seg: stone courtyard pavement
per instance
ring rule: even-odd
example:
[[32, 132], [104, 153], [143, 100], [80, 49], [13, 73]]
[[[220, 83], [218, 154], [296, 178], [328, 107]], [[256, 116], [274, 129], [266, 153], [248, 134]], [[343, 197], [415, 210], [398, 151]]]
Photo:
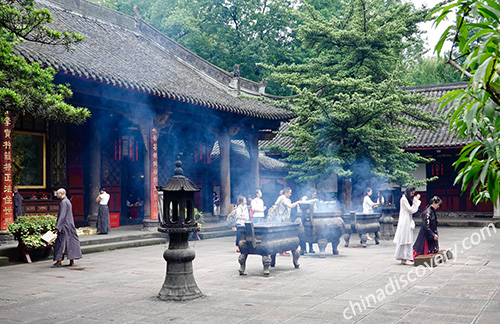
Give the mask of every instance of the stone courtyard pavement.
[[156, 298], [165, 278], [166, 263], [162, 256], [166, 245], [159, 245], [88, 254], [73, 267], [52, 269], [50, 260], [0, 267], [0, 323], [260, 323], [491, 323], [500, 324], [500, 229], [490, 228], [456, 228], [444, 227], [440, 229], [441, 248], [453, 248], [456, 258], [433, 269], [401, 265], [393, 259], [394, 243], [384, 240], [377, 246], [370, 240], [367, 248], [339, 246], [340, 255], [334, 256], [329, 253], [324, 260], [315, 255], [301, 256], [299, 269], [294, 269], [291, 257], [278, 256], [276, 266], [269, 277], [263, 277], [261, 257], [252, 255], [247, 259], [247, 276], [239, 276], [233, 237], [229, 237], [189, 242], [197, 253], [193, 263], [195, 279], [205, 298], [185, 302], [165, 302]]

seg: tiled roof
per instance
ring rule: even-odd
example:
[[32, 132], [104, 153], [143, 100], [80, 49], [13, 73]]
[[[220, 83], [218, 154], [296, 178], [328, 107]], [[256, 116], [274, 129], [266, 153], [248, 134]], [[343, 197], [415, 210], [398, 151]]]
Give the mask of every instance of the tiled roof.
[[[406, 143], [403, 147], [407, 149], [446, 148], [451, 148], [453, 147], [460, 148], [467, 145], [471, 141], [458, 138], [453, 134], [450, 134], [449, 129], [449, 125], [446, 121], [442, 126], [435, 130], [413, 129], [415, 128], [410, 129], [410, 133], [412, 136], [416, 136], [416, 139], [410, 142]], [[421, 108], [425, 111], [430, 111], [434, 116], [437, 114], [440, 107], [437, 102], [441, 97], [447, 93], [457, 89], [464, 89], [468, 86], [466, 82], [461, 82], [459, 83], [455, 83], [435, 85], [412, 87], [406, 88], [406, 90], [417, 93], [423, 94], [432, 99], [432, 102]], [[448, 104], [443, 111], [444, 113], [451, 106]]]
[[[282, 161], [266, 156], [263, 152], [259, 150], [259, 167], [261, 170], [274, 171], [284, 171], [288, 170], [288, 164]], [[231, 140], [231, 149], [233, 153], [242, 157], [245, 159], [249, 159], [250, 155], [247, 149], [243, 140]], [[212, 149], [212, 156], [216, 157], [220, 155], [220, 151], [218, 142], [215, 143]]]
[[[53, 16], [53, 23], [49, 26], [55, 29], [74, 31], [86, 37], [84, 41], [73, 47], [71, 52], [67, 52], [62, 46], [50, 46], [27, 42], [22, 43], [16, 48], [17, 52], [31, 62], [35, 61], [45, 66], [52, 66], [60, 73], [118, 87], [125, 88], [203, 107], [256, 118], [271, 120], [286, 120], [292, 116], [292, 112], [255, 100], [236, 97], [234, 88], [228, 86], [234, 79], [232, 74], [213, 65], [181, 46], [141, 20], [83, 0], [37, 0], [37, 5], [48, 9]], [[239, 77], [241, 94], [258, 95], [263, 90], [259, 84]]]
[[[259, 141], [259, 147], [265, 148], [269, 146], [280, 146], [288, 150], [292, 148], [293, 148], [294, 144], [292, 138], [288, 136], [284, 136], [278, 133], [273, 139], [269, 140], [267, 140]], [[287, 123], [283, 122], [280, 125], [278, 132], [282, 132], [288, 130], [288, 126]], [[294, 122], [297, 118], [293, 118], [290, 122]]]
[[185, 177], [181, 175], [176, 175], [170, 178], [165, 186], [161, 186], [158, 190], [165, 191], [180, 191], [195, 192], [200, 191], [200, 187], [199, 189], [190, 179]]
[[[454, 135], [449, 133], [449, 125], [446, 123], [435, 130], [429, 130], [410, 128], [410, 134], [417, 137], [416, 139], [403, 145], [405, 149], [453, 148], [452, 147], [460, 148], [467, 145], [471, 141], [456, 138]], [[438, 112], [440, 106], [436, 103], [442, 96], [451, 91], [458, 89], [464, 89], [468, 86], [466, 82], [455, 83], [435, 85], [425, 86], [409, 87], [405, 90], [423, 94], [434, 100], [422, 108], [425, 111], [430, 111], [435, 116]], [[278, 134], [272, 140], [266, 141], [262, 141], [258, 144], [262, 147], [269, 146], [281, 146], [286, 149], [290, 149], [294, 146], [292, 138]], [[287, 124], [282, 122], [278, 131], [283, 131], [288, 129]], [[443, 110], [449, 108], [450, 104]]]

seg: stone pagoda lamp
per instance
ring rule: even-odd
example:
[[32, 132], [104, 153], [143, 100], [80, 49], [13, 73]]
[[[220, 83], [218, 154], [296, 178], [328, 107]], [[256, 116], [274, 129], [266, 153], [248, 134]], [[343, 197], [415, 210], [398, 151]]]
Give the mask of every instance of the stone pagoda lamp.
[[157, 189], [162, 200], [159, 205], [162, 210], [159, 212], [160, 216], [160, 221], [159, 232], [169, 233], [169, 247], [165, 251], [163, 256], [167, 263], [166, 276], [164, 283], [158, 295], [158, 298], [169, 301], [184, 301], [198, 298], [203, 296], [194, 279], [192, 263], [195, 257], [195, 250], [189, 247], [188, 238], [191, 232], [199, 231], [199, 227], [195, 220], [194, 209], [194, 193], [201, 190], [190, 180], [183, 175], [182, 165], [179, 156], [175, 164], [174, 176], [170, 178], [165, 186], [158, 186]]

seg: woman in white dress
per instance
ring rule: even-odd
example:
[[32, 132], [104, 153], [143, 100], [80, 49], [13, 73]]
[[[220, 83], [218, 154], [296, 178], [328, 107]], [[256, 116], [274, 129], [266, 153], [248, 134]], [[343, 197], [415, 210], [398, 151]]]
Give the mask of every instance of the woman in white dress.
[[401, 260], [401, 264], [413, 265], [413, 253], [412, 249], [413, 241], [413, 233], [414, 225], [412, 215], [417, 212], [421, 203], [420, 198], [420, 194], [415, 195], [416, 188], [412, 186], [408, 186], [401, 198], [400, 203], [400, 210], [398, 224], [393, 242], [396, 243], [395, 259]]
[[[240, 195], [237, 198], [236, 217], [236, 226], [244, 226], [245, 222], [249, 222], [250, 218], [249, 217], [249, 213], [247, 205], [247, 201], [245, 197]], [[236, 236], [236, 240], [237, 252], [240, 252], [239, 247], [239, 243], [241, 236], [241, 235], [240, 231], [237, 231]]]
[[[379, 205], [378, 203], [374, 203], [371, 198], [371, 196], [373, 192], [371, 188], [367, 187], [365, 190], [365, 192], [363, 200], [363, 213], [366, 214], [373, 214], [374, 212], [373, 207], [378, 207]], [[374, 239], [369, 236], [369, 233], [366, 233], [367, 238], [368, 240], [372, 240]]]
[[253, 211], [253, 222], [257, 224], [257, 223], [261, 223], [264, 222], [265, 216], [264, 212], [266, 208], [262, 199], [261, 200], [262, 194], [261, 190], [257, 189], [255, 194], [255, 198], [251, 200], [251, 208]]
[[372, 189], [368, 187], [369, 188], [366, 188], [363, 200], [363, 213], [366, 214], [370, 214], [374, 213], [373, 207], [378, 207], [379, 205], [378, 203], [374, 203], [371, 198], [372, 193], [373, 193]]

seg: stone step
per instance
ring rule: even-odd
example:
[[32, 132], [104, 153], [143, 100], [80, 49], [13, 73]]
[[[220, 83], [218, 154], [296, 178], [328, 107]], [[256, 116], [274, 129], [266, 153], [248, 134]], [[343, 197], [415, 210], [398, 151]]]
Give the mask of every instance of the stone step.
[[219, 222], [219, 216], [205, 216], [204, 218], [204, 222], [207, 223], [214, 223]]
[[132, 241], [155, 238], [162, 238], [164, 239], [168, 236], [164, 233], [156, 232], [150, 232], [144, 231], [146, 232], [140, 232], [136, 234], [131, 234], [118, 236], [114, 235], [87, 235], [79, 236], [80, 246], [82, 247], [90, 245], [96, 245], [112, 243], [117, 242]]
[[232, 230], [224, 223], [215, 223], [213, 224], [203, 224], [201, 227], [200, 233], [205, 232], [212, 232], [223, 231]]
[[145, 246], [161, 244], [166, 244], [166, 238], [145, 238], [147, 239], [133, 240], [129, 240], [96, 244], [81, 246], [82, 253], [85, 254], [99, 252], [110, 251], [112, 250], [128, 248]]
[[[166, 244], [168, 240], [168, 234], [155, 231], [148, 231], [140, 230], [140, 226], [132, 226], [129, 228], [123, 228], [126, 232], [120, 232], [120, 230], [112, 230], [108, 235], [85, 235], [79, 236], [80, 244], [83, 254], [92, 253], [120, 249], [143, 246], [158, 244]], [[206, 239], [230, 236], [234, 236], [235, 232], [228, 228], [225, 222], [211, 222], [202, 225], [199, 235], [201, 239]], [[0, 265], [7, 265], [9, 261], [13, 256], [17, 246], [16, 242], [13, 241], [8, 244], [0, 246]], [[54, 254], [52, 250], [51, 255]]]
[[0, 266], [7, 266], [9, 263], [9, 258], [5, 256], [0, 256]]
[[234, 236], [236, 235], [236, 232], [231, 230], [226, 227], [225, 230], [215, 231], [202, 231], [198, 232], [199, 237], [203, 240], [203, 239], [207, 239], [223, 237]]

